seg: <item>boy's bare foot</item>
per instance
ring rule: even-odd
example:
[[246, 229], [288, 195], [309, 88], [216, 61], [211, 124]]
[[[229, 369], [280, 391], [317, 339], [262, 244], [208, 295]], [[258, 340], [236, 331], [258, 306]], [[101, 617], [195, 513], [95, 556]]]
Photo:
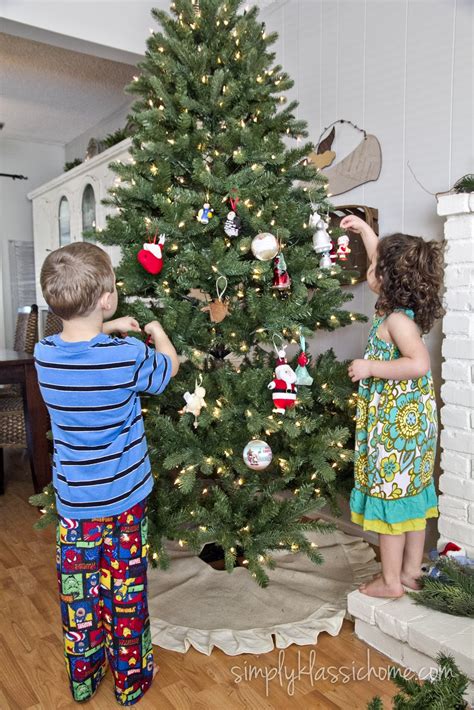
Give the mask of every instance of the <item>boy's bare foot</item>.
[[156, 663], [154, 663], [153, 672], [153, 677], [152, 675], [153, 679], [159, 671], [160, 669], [159, 665]]
[[369, 582], [362, 584], [359, 588], [360, 592], [369, 596], [383, 598], [398, 598], [404, 595], [404, 590], [401, 583], [386, 584], [381, 575], [379, 575]]

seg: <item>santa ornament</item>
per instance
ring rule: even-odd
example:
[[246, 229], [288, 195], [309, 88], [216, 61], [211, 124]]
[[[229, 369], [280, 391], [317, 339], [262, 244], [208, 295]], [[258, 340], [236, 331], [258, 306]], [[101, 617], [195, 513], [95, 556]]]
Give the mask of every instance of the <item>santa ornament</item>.
[[209, 312], [211, 322], [216, 323], [222, 322], [229, 313], [229, 305], [228, 301], [224, 301], [223, 297], [227, 288], [227, 278], [221, 274], [216, 281], [216, 286], [217, 298], [207, 305], [201, 308], [201, 311], [205, 312]]
[[231, 211], [228, 212], [226, 220], [224, 224], [224, 230], [226, 235], [230, 237], [238, 237], [240, 233], [241, 225], [241, 220], [237, 213], [237, 205], [239, 201], [237, 197], [234, 198], [230, 197]]
[[161, 272], [163, 265], [163, 252], [162, 248], [165, 242], [165, 234], [160, 234], [157, 243], [157, 233], [153, 236], [153, 240], [149, 236], [149, 242], [143, 244], [143, 248], [137, 253], [137, 260], [146, 271], [155, 276]]
[[343, 261], [347, 261], [347, 255], [351, 253], [351, 249], [349, 247], [349, 237], [344, 234], [338, 238], [337, 242], [338, 246], [337, 253], [339, 260]]
[[199, 382], [195, 380], [195, 389], [193, 393], [185, 392], [183, 396], [186, 403], [182, 410], [180, 410], [179, 414], [189, 413], [193, 414], [195, 419], [193, 425], [196, 429], [198, 425], [198, 419], [202, 408], [207, 406], [204, 398], [206, 394], [206, 390], [202, 385], [202, 374], [199, 377]]
[[272, 397], [274, 406], [273, 412], [280, 414], [285, 414], [286, 410], [295, 406], [296, 400], [296, 373], [288, 364], [285, 351], [283, 348], [279, 350], [275, 347], [277, 354], [277, 361], [272, 382], [268, 384], [268, 389], [272, 390]]
[[309, 363], [309, 359], [305, 352], [306, 348], [305, 337], [300, 335], [300, 345], [301, 351], [297, 359], [298, 365], [295, 372], [296, 376], [296, 385], [309, 386], [313, 383], [313, 379], [309, 373], [307, 369], [307, 364]]
[[277, 255], [274, 260], [273, 275], [273, 281], [272, 288], [277, 289], [282, 291], [290, 289], [291, 285], [291, 279], [288, 273], [286, 263], [282, 252], [280, 251]]
[[202, 224], [207, 225], [213, 216], [213, 212], [209, 202], [205, 202], [202, 208], [198, 212], [197, 216], [197, 220]]

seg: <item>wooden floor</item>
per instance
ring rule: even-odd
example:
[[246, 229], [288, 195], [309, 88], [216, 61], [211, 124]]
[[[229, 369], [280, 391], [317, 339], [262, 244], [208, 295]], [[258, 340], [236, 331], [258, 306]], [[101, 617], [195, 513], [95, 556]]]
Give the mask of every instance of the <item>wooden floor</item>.
[[[388, 659], [372, 650], [354, 636], [352, 623], [345, 621], [338, 638], [322, 632], [315, 646], [289, 647], [280, 659], [281, 674], [277, 675], [280, 651], [259, 655], [228, 656], [215, 650], [209, 658], [192, 649], [184, 655], [155, 647], [155, 657], [161, 669], [148, 693], [139, 704], [140, 710], [236, 710], [242, 708], [254, 710], [291, 709], [340, 709], [363, 710], [374, 695], [379, 693], [389, 709], [396, 690], [391, 682], [374, 677], [374, 669], [382, 678], [390, 664]], [[79, 707], [70, 697], [62, 653], [62, 641], [55, 571], [54, 531], [51, 527], [38, 533], [31, 528], [39, 513], [26, 502], [32, 491], [28, 465], [18, 451], [6, 456], [6, 494], [0, 498], [0, 710], [65, 710]], [[115, 707], [110, 671], [95, 696], [86, 706], [91, 710], [108, 710]], [[369, 664], [372, 669], [372, 679], [352, 680], [354, 669], [364, 676]], [[342, 666], [352, 679], [344, 683], [344, 670]], [[310, 674], [311, 653], [316, 654]], [[264, 676], [258, 674], [268, 673], [268, 693]], [[336, 673], [338, 682], [330, 682]]]

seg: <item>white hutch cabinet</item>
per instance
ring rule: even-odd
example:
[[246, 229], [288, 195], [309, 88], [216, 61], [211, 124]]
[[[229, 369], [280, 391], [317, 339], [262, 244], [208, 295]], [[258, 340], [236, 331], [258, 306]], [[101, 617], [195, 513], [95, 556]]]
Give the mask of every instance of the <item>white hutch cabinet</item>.
[[[49, 252], [69, 243], [82, 240], [84, 231], [91, 230], [101, 231], [105, 226], [107, 215], [113, 213], [113, 208], [103, 205], [102, 200], [107, 197], [109, 188], [113, 186], [116, 176], [109, 167], [109, 163], [120, 160], [126, 162], [131, 159], [128, 151], [131, 141], [126, 139], [29, 193], [28, 198], [32, 201], [33, 217], [36, 293], [37, 302], [40, 312], [40, 329], [41, 333], [47, 306], [42, 295], [39, 280], [42, 265]], [[110, 254], [113, 264], [117, 266], [120, 256], [120, 247], [103, 247]]]

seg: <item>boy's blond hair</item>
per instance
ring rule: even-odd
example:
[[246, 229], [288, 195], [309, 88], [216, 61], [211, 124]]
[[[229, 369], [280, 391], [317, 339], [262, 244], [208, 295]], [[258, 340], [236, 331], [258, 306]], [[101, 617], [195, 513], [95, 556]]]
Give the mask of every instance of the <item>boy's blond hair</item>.
[[96, 306], [101, 296], [107, 292], [113, 293], [115, 286], [115, 276], [109, 256], [100, 248], [92, 243], [84, 242], [75, 242], [51, 252], [47, 257], [41, 269], [40, 282], [44, 297], [54, 314], [65, 320], [80, 316], [87, 316]]

